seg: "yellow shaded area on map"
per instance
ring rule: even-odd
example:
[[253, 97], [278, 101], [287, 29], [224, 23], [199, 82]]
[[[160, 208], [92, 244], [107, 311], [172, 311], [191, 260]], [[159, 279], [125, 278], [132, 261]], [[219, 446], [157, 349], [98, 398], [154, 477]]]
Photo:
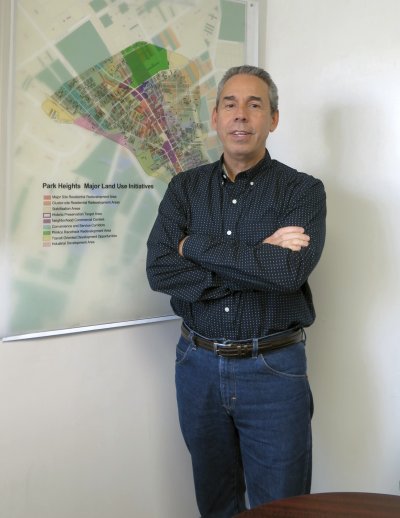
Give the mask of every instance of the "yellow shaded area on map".
[[52, 97], [51, 97], [43, 101], [42, 108], [45, 112], [50, 118], [55, 119], [59, 122], [64, 123], [70, 123], [74, 122], [74, 116], [70, 113], [60, 104]]

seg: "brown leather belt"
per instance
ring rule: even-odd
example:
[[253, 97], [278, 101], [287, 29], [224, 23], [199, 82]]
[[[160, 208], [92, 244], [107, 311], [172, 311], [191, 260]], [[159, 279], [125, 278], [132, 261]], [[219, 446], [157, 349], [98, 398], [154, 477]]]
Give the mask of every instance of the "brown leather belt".
[[[238, 341], [234, 342], [227, 340], [222, 342], [210, 340], [200, 336], [194, 332], [192, 338], [192, 342], [198, 347], [215, 353], [216, 355], [226, 357], [249, 357], [253, 355], [253, 341]], [[295, 344], [303, 340], [303, 333], [302, 329], [295, 329], [267, 336], [258, 340], [258, 353], [263, 353]], [[182, 336], [187, 340], [190, 339], [191, 332], [184, 323], [181, 328]]]

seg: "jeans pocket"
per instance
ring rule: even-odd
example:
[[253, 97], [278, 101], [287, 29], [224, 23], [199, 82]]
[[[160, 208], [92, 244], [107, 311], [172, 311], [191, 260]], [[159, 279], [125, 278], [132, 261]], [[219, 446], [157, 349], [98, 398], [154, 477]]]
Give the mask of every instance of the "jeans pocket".
[[297, 379], [306, 378], [307, 376], [307, 361], [305, 351], [305, 345], [303, 341], [268, 353], [260, 354], [259, 357], [262, 363], [263, 367], [267, 369], [269, 373], [285, 377]]
[[190, 352], [193, 348], [193, 343], [190, 341], [185, 340], [182, 336], [181, 336], [177, 344], [176, 349], [176, 359], [175, 361], [176, 365], [180, 365], [184, 363], [188, 357], [188, 356]]

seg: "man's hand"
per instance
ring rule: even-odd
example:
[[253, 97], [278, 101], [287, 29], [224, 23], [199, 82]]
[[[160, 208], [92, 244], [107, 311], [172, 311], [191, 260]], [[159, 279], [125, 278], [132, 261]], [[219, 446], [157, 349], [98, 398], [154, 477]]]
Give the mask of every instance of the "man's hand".
[[185, 241], [189, 236], [186, 236], [182, 239], [181, 239], [178, 245], [178, 252], [181, 257], [185, 257], [183, 255], [183, 245]]
[[263, 240], [263, 244], [264, 243], [291, 249], [293, 251], [300, 251], [303, 247], [307, 247], [310, 241], [310, 237], [303, 232], [305, 232], [304, 228], [300, 227], [292, 226], [279, 228], [275, 233], [268, 237]]

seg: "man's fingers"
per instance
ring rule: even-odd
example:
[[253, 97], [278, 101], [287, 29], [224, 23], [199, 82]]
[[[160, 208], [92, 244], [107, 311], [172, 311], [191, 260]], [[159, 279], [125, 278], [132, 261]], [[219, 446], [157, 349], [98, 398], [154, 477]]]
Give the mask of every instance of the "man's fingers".
[[289, 248], [293, 250], [298, 251], [302, 248], [309, 246], [309, 240], [292, 239], [292, 240], [283, 241], [276, 246], [280, 246], [284, 248]]
[[303, 244], [305, 245], [309, 244], [310, 238], [307, 234], [298, 234], [294, 233], [292, 234], [287, 234], [283, 236], [277, 236], [273, 235], [263, 241], [265, 243], [273, 244], [278, 245], [282, 245], [285, 243], [290, 242], [301, 245]]
[[307, 242], [311, 241], [309, 236], [305, 234], [293, 233], [290, 233], [275, 237], [273, 239], [278, 242], [295, 241], [303, 242]]
[[273, 236], [275, 237], [279, 237], [283, 236], [287, 234], [294, 234], [292, 233], [299, 234], [304, 234], [305, 231], [303, 227], [291, 226], [287, 226], [289, 227], [283, 227], [277, 230], [271, 237]]
[[292, 227], [284, 227], [278, 230], [273, 234], [264, 240], [263, 243], [271, 244], [277, 246], [290, 249], [294, 251], [300, 251], [303, 247], [307, 247], [310, 241], [310, 237], [306, 234], [304, 228], [300, 227], [290, 226]]

